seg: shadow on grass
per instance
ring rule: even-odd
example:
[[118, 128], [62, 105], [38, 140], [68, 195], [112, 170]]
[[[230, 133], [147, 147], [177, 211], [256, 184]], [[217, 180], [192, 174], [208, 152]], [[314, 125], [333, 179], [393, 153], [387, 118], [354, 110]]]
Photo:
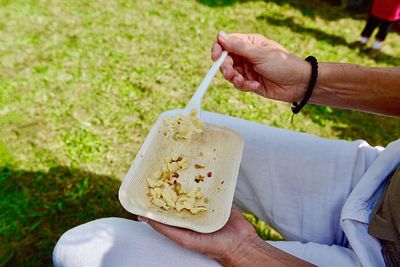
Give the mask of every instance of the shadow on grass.
[[386, 53], [381, 51], [377, 56], [373, 56], [369, 55], [363, 51], [361, 49], [359, 53], [365, 55], [369, 57], [373, 60], [378, 63], [384, 63], [389, 64], [395, 66], [399, 66], [400, 64], [400, 58], [387, 54]]
[[354, 19], [365, 19], [367, 14], [360, 14], [354, 15], [359, 12], [350, 11], [347, 9], [343, 8], [338, 5], [333, 5], [328, 2], [335, 2], [333, 1], [309, 0], [310, 1], [296, 0], [264, 0], [264, 2], [273, 2], [279, 5], [288, 5], [300, 11], [302, 15], [310, 18], [314, 18], [318, 17], [323, 19], [332, 21], [333, 20], [338, 20], [338, 19], [350, 17]]
[[[309, 0], [311, 1], [295, 0], [262, 0], [265, 2], [273, 2], [279, 5], [288, 5], [300, 11], [302, 15], [307, 17], [314, 18], [319, 17], [328, 20], [335, 20], [346, 17], [351, 17], [357, 19], [365, 19], [367, 14], [362, 14], [358, 11], [350, 11], [339, 6], [330, 4], [331, 1]], [[196, 0], [202, 4], [211, 7], [221, 7], [233, 5], [237, 3], [242, 3], [255, 1], [257, 0]]]
[[124, 210], [120, 204], [117, 196], [120, 182], [112, 177], [98, 175], [78, 169], [73, 169], [62, 166], [53, 167], [47, 172], [38, 171], [34, 172], [16, 169], [11, 166], [0, 167], [1, 223], [1, 243], [0, 266], [51, 266], [51, 258], [53, 247], [60, 236], [69, 229], [80, 224], [103, 217], [122, 217], [135, 219], [135, 217]]
[[212, 7], [218, 7], [229, 6], [234, 4], [238, 2], [245, 2], [247, 1], [235, 0], [198, 0], [198, 2], [204, 5], [206, 5]]
[[293, 18], [278, 19], [266, 15], [257, 16], [257, 20], [265, 20], [269, 24], [282, 27], [287, 27], [293, 32], [304, 34], [308, 35], [314, 38], [328, 43], [333, 46], [337, 45], [341, 45], [348, 46], [348, 42], [342, 37], [327, 33], [318, 29], [305, 27], [295, 22], [294, 22]]
[[[328, 20], [335, 20], [344, 17], [350, 17], [365, 20], [368, 14], [359, 14], [355, 15], [351, 12], [342, 8], [337, 7], [333, 7], [325, 1], [325, 2], [318, 1], [282, 0], [271, 0], [266, 2], [273, 2], [279, 5], [289, 5], [299, 10], [302, 14], [304, 16], [312, 18], [319, 17]], [[282, 27], [288, 27], [291, 31], [307, 35], [320, 41], [325, 42], [333, 46], [340, 45], [354, 48], [352, 43], [348, 43], [344, 37], [330, 34], [316, 28], [309, 28], [295, 22], [291, 17], [279, 19], [271, 15], [261, 15], [256, 17], [259, 20], [264, 20], [269, 24]], [[197, 1], [203, 4], [212, 7], [228, 6], [237, 3], [249, 2], [253, 0], [199, 0]], [[400, 64], [400, 58], [382, 52], [379, 56], [371, 57], [376, 63], [385, 63], [396, 66]], [[359, 51], [359, 55], [369, 56], [362, 51]]]
[[[305, 27], [300, 24], [296, 23], [293, 18], [289, 18], [279, 19], [269, 16], [265, 15], [261, 15], [256, 18], [259, 20], [265, 20], [269, 24], [280, 27], [285, 27], [289, 28], [293, 32], [300, 33], [311, 37], [316, 39], [321, 42], [325, 42], [333, 46], [341, 45], [346, 46], [353, 49], [358, 49], [354, 47], [354, 43], [348, 43], [343, 37], [332, 34], [327, 33], [318, 29]], [[359, 50], [359, 56], [368, 56], [376, 62], [380, 62], [388, 64], [395, 66], [400, 65], [400, 58], [387, 54], [383, 52], [376, 56], [371, 56], [363, 50]]]
[[333, 122], [333, 128], [340, 139], [351, 140], [363, 139], [372, 145], [377, 145], [384, 146], [400, 137], [400, 119], [369, 114], [361, 112], [349, 111], [314, 105], [306, 105], [302, 112], [316, 123], [322, 126], [326, 125], [328, 121]]

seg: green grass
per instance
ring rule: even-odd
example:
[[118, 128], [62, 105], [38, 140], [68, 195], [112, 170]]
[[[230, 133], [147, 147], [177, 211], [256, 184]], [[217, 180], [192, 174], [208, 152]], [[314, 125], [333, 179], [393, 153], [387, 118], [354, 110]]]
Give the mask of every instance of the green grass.
[[[284, 0], [268, 1], [162, 1], [158, 0], [146, 1], [36, 1], [0, 0], [0, 182], [1, 208], [0, 219], [1, 261], [11, 266], [37, 266], [50, 265], [52, 248], [60, 234], [75, 225], [105, 216], [129, 216], [120, 206], [116, 196], [120, 180], [128, 169], [137, 151], [160, 112], [185, 106], [210, 65], [210, 48], [217, 31], [236, 32], [257, 32], [276, 40], [301, 57], [313, 54], [321, 61], [335, 61], [356, 63], [368, 66], [395, 66], [400, 64], [400, 36], [389, 34], [384, 54], [375, 60], [348, 46], [357, 38], [364, 24], [364, 19], [354, 19], [352, 14], [319, 1]], [[266, 100], [257, 96], [236, 91], [219, 75], [214, 81], [204, 100], [204, 108], [211, 111], [227, 114], [278, 127], [311, 133], [322, 137], [351, 140], [364, 139], [373, 145], [385, 145], [399, 137], [400, 129], [399, 120], [360, 113], [313, 106], [309, 106], [290, 124], [289, 104]]]

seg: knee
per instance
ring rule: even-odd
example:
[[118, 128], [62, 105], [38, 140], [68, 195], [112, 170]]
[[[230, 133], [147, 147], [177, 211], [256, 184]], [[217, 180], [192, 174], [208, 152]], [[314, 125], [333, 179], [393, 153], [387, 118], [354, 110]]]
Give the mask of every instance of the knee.
[[100, 257], [101, 253], [105, 253], [110, 246], [118, 224], [129, 222], [134, 222], [129, 220], [118, 218], [104, 218], [86, 223], [75, 227], [69, 230], [62, 235], [57, 242], [54, 248], [52, 256], [54, 266], [97, 266], [96, 258]]

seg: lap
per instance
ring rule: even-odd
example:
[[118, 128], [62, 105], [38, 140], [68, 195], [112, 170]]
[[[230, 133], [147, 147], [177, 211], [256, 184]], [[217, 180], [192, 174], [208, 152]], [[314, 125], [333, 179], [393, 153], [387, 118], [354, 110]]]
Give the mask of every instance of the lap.
[[[235, 205], [253, 212], [283, 233], [286, 239], [309, 242], [305, 244], [297, 242], [270, 243], [296, 256], [320, 265], [323, 259], [317, 255], [322, 251], [327, 255], [343, 258], [344, 263], [352, 261], [351, 251], [336, 245], [346, 246], [347, 240], [340, 226], [340, 214], [345, 201], [366, 170], [379, 152], [362, 141], [352, 142], [329, 140], [306, 134], [288, 131], [216, 114], [205, 112], [202, 117], [205, 121], [234, 129], [242, 135], [245, 141], [244, 151], [235, 194]], [[54, 266], [157, 266], [161, 265], [166, 266], [220, 266], [217, 262], [197, 253], [181, 248], [154, 231], [147, 225], [123, 219], [109, 218], [94, 221], [77, 227], [67, 232], [61, 237], [54, 250]], [[319, 260], [312, 259], [315, 255]]]
[[59, 240], [53, 252], [53, 262], [56, 267], [101, 266], [117, 266], [121, 267], [126, 266], [177, 266], [220, 266], [219, 263], [199, 253], [182, 248], [155, 231], [146, 224], [125, 219], [119, 218], [103, 218], [76, 227], [66, 232]]
[[[103, 266], [169, 266], [221, 266], [218, 262], [203, 255], [180, 247], [176, 244], [155, 231], [146, 224], [120, 218], [103, 218], [76, 227], [66, 232], [59, 240], [53, 252], [53, 262], [56, 267]], [[358, 266], [352, 250], [337, 246], [330, 246], [312, 243], [303, 243], [291, 241], [274, 242], [270, 240], [270, 244], [282, 250], [319, 266], [339, 266]]]
[[308, 134], [280, 129], [244, 120], [212, 113], [204, 112], [201, 117], [207, 122], [231, 128], [240, 133], [245, 142], [243, 155], [234, 200], [236, 206], [254, 213], [282, 232], [286, 239], [307, 242], [314, 242], [328, 244], [346, 245], [347, 241], [340, 225], [340, 216], [342, 208], [352, 190], [368, 167], [378, 154], [378, 150], [369, 146], [366, 142], [361, 141], [351, 142], [325, 139]]

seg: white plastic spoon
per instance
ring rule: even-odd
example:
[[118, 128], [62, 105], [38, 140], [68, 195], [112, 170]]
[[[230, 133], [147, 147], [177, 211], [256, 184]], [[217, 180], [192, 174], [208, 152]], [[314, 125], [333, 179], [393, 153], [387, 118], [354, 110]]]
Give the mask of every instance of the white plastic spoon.
[[201, 107], [202, 100], [204, 95], [208, 88], [211, 81], [216, 74], [219, 68], [228, 54], [228, 52], [227, 51], [223, 51], [221, 55], [217, 61], [215, 61], [198, 88], [187, 105], [183, 111], [184, 116], [185, 115], [189, 115], [189, 113], [193, 110], [197, 111], [197, 116], [200, 117]]

